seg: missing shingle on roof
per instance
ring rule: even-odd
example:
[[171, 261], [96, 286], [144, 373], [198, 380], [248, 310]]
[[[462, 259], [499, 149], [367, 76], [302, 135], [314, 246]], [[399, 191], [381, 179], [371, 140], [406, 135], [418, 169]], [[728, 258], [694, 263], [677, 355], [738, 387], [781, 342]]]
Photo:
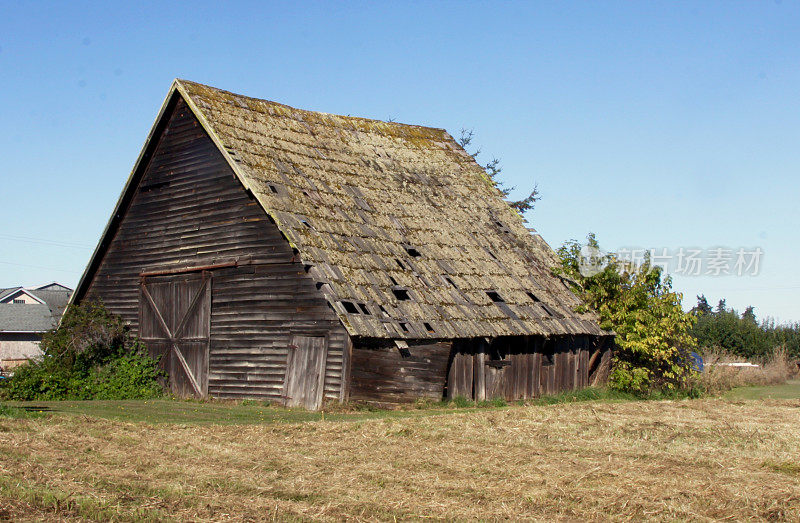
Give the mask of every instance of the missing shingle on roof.
[[304, 266], [304, 270], [307, 274], [314, 266], [310, 264], [305, 264]]
[[301, 220], [301, 223], [305, 225], [308, 228], [313, 228], [310, 223], [306, 220]]
[[319, 290], [327, 283], [319, 281], [314, 285], [316, 285], [316, 289]]
[[399, 325], [404, 332], [409, 332], [408, 325], [408, 324], [403, 322], [399, 322]]
[[385, 308], [381, 305], [378, 305], [379, 308], [383, 315], [388, 318], [389, 317], [390, 317], [388, 313]]
[[388, 276], [392, 284], [396, 286], [397, 285], [398, 285], [397, 281], [391, 276]]
[[392, 291], [394, 295], [398, 300], [403, 301], [409, 300], [411, 299], [407, 290], [405, 289], [393, 289]]
[[428, 333], [433, 333], [435, 332], [433, 328], [430, 323], [424, 322], [423, 324]]
[[400, 347], [399, 346], [398, 351], [402, 358], [405, 359], [410, 358], [411, 356], [410, 350], [406, 347]]
[[532, 300], [533, 301], [537, 303], [540, 303], [541, 300], [535, 296], [532, 292], [528, 291], [526, 293]]
[[458, 289], [458, 287], [450, 277], [446, 276], [444, 276], [444, 279], [453, 287], [457, 289]]
[[341, 303], [346, 311], [347, 312], [353, 314], [359, 314], [359, 311], [355, 304], [351, 302], [347, 301], [341, 301]]
[[497, 303], [503, 303], [506, 301], [495, 291], [486, 291], [487, 296], [494, 302]]
[[546, 305], [540, 302], [539, 304], [542, 308], [548, 315], [549, 316], [553, 317], [556, 316], [555, 312]]
[[278, 190], [275, 185], [269, 184], [268, 186], [272, 193], [278, 194]]
[[406, 270], [408, 270], [407, 269], [403, 263], [399, 259], [395, 259], [395, 260], [401, 269]]
[[362, 303], [357, 303], [358, 306], [362, 313], [366, 315], [371, 315], [371, 313], [367, 307], [366, 304]]
[[487, 249], [486, 248], [486, 252], [494, 259], [497, 260], [497, 258], [494, 254], [494, 253]]
[[412, 247], [405, 247], [406, 250], [410, 256], [415, 257], [419, 257], [422, 255], [421, 254], [416, 248]]

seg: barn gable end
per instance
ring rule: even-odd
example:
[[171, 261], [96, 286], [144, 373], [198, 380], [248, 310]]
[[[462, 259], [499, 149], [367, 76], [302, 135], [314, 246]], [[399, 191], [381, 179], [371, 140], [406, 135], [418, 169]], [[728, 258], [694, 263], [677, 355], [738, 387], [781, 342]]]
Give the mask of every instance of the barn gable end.
[[[109, 309], [125, 318], [135, 332], [139, 332], [142, 282], [152, 282], [157, 289], [160, 281], [174, 281], [205, 272], [210, 276], [213, 305], [210, 309], [210, 329], [214, 334], [208, 348], [207, 394], [217, 397], [257, 397], [283, 401], [287, 358], [293, 335], [325, 337], [327, 346], [324, 385], [326, 397], [341, 398], [342, 355], [348, 338], [341, 324], [270, 217], [246, 191], [183, 99], [177, 94], [170, 100], [151, 144], [147, 162], [133, 176], [124, 207], [119, 208], [106, 236], [101, 258], [97, 260], [82, 295], [101, 298]], [[159, 347], [167, 359], [172, 352], [169, 347]], [[173, 361], [173, 372], [180, 374], [179, 364]], [[164, 305], [159, 304], [163, 316], [169, 316]]]

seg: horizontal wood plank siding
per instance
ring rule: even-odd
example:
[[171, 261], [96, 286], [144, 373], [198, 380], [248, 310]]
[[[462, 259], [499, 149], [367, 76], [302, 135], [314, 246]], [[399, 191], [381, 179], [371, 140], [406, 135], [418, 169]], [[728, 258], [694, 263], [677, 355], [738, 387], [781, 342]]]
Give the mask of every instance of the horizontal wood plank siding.
[[408, 348], [408, 355], [404, 357], [396, 347], [373, 347], [362, 345], [357, 342], [353, 345], [351, 373], [350, 399], [354, 401], [365, 401], [389, 404], [414, 401], [419, 398], [442, 399], [447, 376], [448, 361], [451, 350], [451, 343], [433, 343], [421, 345], [413, 345]]
[[282, 401], [288, 347], [292, 334], [325, 336], [328, 342], [324, 391], [325, 398], [339, 399], [342, 388], [342, 355], [347, 342], [346, 332], [274, 223], [235, 178], [229, 166], [182, 100], [177, 99], [172, 115], [141, 177], [138, 187], [90, 281], [86, 295], [100, 297], [110, 310], [124, 317], [134, 332], [138, 331], [139, 285], [141, 273], [176, 267], [193, 267], [237, 260], [240, 265], [212, 270], [211, 342], [209, 357], [209, 395], [222, 398], [253, 397]]

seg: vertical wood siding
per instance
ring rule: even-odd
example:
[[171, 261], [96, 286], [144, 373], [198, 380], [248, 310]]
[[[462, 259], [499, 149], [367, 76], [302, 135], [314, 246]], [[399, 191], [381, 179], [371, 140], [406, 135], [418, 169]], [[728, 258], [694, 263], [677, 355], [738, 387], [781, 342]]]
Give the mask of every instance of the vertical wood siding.
[[[519, 336], [493, 339], [489, 345], [483, 340], [465, 340], [455, 343], [447, 374], [447, 395], [451, 398], [459, 396], [478, 400], [498, 398], [513, 400], [532, 398], [595, 385], [604, 380], [597, 375], [607, 366], [610, 352], [606, 339], [588, 336], [530, 337]], [[594, 364], [591, 358], [596, 355]]]
[[172, 104], [172, 114], [144, 171], [135, 193], [90, 281], [86, 295], [100, 297], [108, 308], [126, 319], [134, 331], [138, 331], [139, 285], [141, 273], [172, 267], [194, 267], [238, 260], [239, 266], [212, 270], [211, 343], [209, 358], [209, 395], [216, 397], [256, 397], [281, 401], [290, 337], [295, 334], [325, 336], [328, 342], [324, 393], [326, 398], [339, 398], [342, 390], [342, 355], [348, 341], [346, 332], [276, 226], [244, 189], [181, 98]]

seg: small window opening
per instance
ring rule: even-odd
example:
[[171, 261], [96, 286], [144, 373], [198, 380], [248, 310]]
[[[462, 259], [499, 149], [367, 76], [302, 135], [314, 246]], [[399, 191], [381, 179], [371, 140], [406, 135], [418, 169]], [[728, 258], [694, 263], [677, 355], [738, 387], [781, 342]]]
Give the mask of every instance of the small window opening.
[[541, 302], [533, 293], [528, 291], [528, 292], [525, 293], [536, 303], [540, 303]]
[[487, 295], [493, 302], [498, 303], [504, 303], [503, 299], [497, 292], [493, 291], [487, 291], [486, 293]]
[[401, 269], [406, 270], [406, 268], [404, 264], [398, 259], [396, 259], [397, 264], [398, 264]]
[[431, 333], [435, 332], [433, 328], [429, 323], [425, 322], [423, 324], [427, 332]]
[[13, 303], [16, 304], [24, 304], [25, 302], [25, 300], [23, 299], [13, 299]]
[[268, 186], [272, 193], [276, 193], [277, 194], [278, 192], [277, 187], [271, 184]]
[[407, 323], [401, 322], [400, 321], [399, 325], [404, 332], [409, 332], [408, 325]]
[[406, 250], [410, 256], [415, 257], [421, 257], [421, 253], [416, 249], [412, 247], [406, 247]]
[[347, 301], [343, 301], [341, 302], [345, 309], [347, 313], [357, 314], [360, 312], [359, 311], [355, 304], [351, 302]]
[[397, 281], [391, 276], [389, 276], [389, 278], [393, 285], [398, 285]]
[[452, 286], [457, 289], [458, 289], [457, 285], [454, 282], [450, 277], [445, 276], [444, 279]]
[[357, 304], [362, 313], [366, 315], [371, 315], [371, 314], [366, 305], [367, 304], [361, 303], [359, 303]]
[[409, 295], [407, 290], [403, 289], [393, 289], [392, 291], [394, 295], [398, 300], [403, 301], [409, 300], [411, 299]]

